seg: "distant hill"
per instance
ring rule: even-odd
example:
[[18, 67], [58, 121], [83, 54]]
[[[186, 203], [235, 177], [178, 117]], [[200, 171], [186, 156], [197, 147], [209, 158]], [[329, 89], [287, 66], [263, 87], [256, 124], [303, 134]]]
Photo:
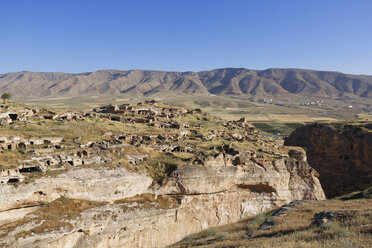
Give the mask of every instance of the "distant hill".
[[357, 96], [365, 98], [372, 98], [372, 76], [356, 75], [345, 74], [337, 72], [318, 71], [299, 69], [282, 69], [250, 70], [242, 68], [226, 68], [208, 71], [194, 72], [177, 72], [134, 70], [125, 71], [111, 70], [103, 70], [76, 74], [55, 72], [21, 72], [0, 74], [0, 93], [8, 92], [17, 97], [30, 97], [35, 98], [55, 96], [68, 96], [110, 94], [122, 94], [130, 96], [157, 95], [204, 95], [208, 94], [221, 95], [252, 96], [264, 97], [269, 96], [291, 96], [296, 95], [306, 97], [329, 97], [334, 98], [348, 96]]

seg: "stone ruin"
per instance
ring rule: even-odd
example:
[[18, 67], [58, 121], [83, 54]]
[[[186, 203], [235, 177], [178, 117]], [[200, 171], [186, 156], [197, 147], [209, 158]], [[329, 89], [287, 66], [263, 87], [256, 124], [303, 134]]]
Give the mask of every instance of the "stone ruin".
[[48, 137], [32, 138], [26, 139], [21, 137], [15, 136], [6, 136], [4, 137], [0, 137], [0, 150], [15, 150], [19, 148], [22, 149], [26, 150], [29, 146], [36, 145], [40, 145], [47, 144], [56, 145], [60, 144], [63, 140], [63, 138], [61, 137]]
[[[194, 140], [212, 141], [221, 137], [227, 142], [240, 141], [257, 141], [258, 134], [252, 125], [247, 122], [246, 117], [236, 121], [223, 122], [221, 119], [221, 124], [234, 132], [211, 130], [206, 134], [202, 134], [199, 129], [199, 124], [191, 125], [178, 122], [177, 118], [192, 115], [198, 120], [208, 120], [208, 115], [199, 109], [193, 109], [170, 107], [153, 100], [147, 100], [136, 105], [123, 104], [118, 106], [113, 104], [96, 108], [93, 113], [83, 113], [75, 112], [57, 113], [50, 111], [40, 113], [36, 110], [18, 110], [18, 116], [31, 116], [41, 119], [64, 121], [78, 120], [85, 117], [92, 118], [100, 117], [125, 123], [142, 123], [155, 128], [167, 128], [178, 129], [179, 133], [152, 134], [108, 133], [104, 134], [105, 139], [80, 144], [78, 139], [73, 142], [79, 144], [79, 148], [65, 152], [60, 148], [69, 148], [64, 146], [62, 137], [34, 137], [26, 139], [21, 137], [12, 136], [0, 137], [0, 150], [11, 150], [22, 149], [33, 155], [31, 159], [21, 161], [16, 172], [12, 172], [14, 179], [22, 180], [22, 173], [44, 172], [48, 170], [57, 170], [77, 166], [106, 163], [111, 161], [110, 151], [119, 154], [127, 145], [142, 146], [147, 146], [159, 151], [167, 153], [188, 153], [196, 155], [189, 159], [189, 165], [204, 165], [212, 163], [239, 164], [243, 158], [247, 161], [251, 160], [261, 164], [266, 163], [254, 151], [244, 154], [239, 154], [227, 147], [214, 147], [215, 153], [207, 155], [202, 152], [197, 152], [194, 146], [180, 141], [187, 139]], [[147, 154], [138, 155], [126, 154], [125, 157], [130, 164], [137, 165], [147, 159]], [[7, 113], [8, 118], [17, 118]], [[9, 178], [2, 181], [8, 183]]]
[[145, 103], [138, 103], [135, 107], [128, 104], [123, 104], [118, 106], [113, 104], [92, 109], [96, 113], [102, 114], [102, 116], [114, 121], [117, 121], [125, 123], [144, 123], [157, 128], [173, 128], [178, 129], [184, 127], [185, 124], [177, 123], [176, 119], [179, 117], [184, 116], [195, 113], [201, 113], [201, 109], [191, 110], [183, 108], [171, 107], [163, 105], [154, 100], [146, 100]]
[[21, 182], [24, 180], [24, 176], [20, 173], [19, 169], [7, 169], [5, 170], [0, 170], [0, 184], [8, 184]]
[[32, 109], [15, 107], [11, 105], [0, 105], [0, 126], [7, 126], [16, 122], [27, 122], [29, 118], [34, 116], [39, 111], [35, 109]]

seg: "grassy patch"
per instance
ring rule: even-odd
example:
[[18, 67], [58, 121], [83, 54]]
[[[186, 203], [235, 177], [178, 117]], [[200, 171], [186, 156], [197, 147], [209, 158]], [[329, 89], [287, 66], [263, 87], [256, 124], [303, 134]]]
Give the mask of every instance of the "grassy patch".
[[18, 167], [19, 161], [27, 158], [26, 154], [25, 154], [24, 150], [20, 149], [19, 149], [15, 151], [10, 151], [4, 150], [6, 151], [0, 151], [0, 169], [13, 169]]
[[187, 159], [182, 158], [171, 153], [157, 152], [153, 152], [152, 156], [151, 156], [145, 160], [144, 165], [147, 170], [148, 175], [152, 177], [158, 184], [162, 183], [164, 179], [170, 176], [172, 172], [187, 165]]
[[362, 199], [372, 199], [372, 187], [371, 187], [362, 191], [356, 192], [351, 193], [344, 196], [338, 197], [338, 199], [345, 200]]
[[288, 135], [294, 131], [294, 130], [302, 125], [301, 123], [290, 123], [270, 122], [253, 122], [252, 124], [258, 129], [267, 134], [275, 134]]
[[16, 234], [16, 238], [21, 238], [33, 234], [40, 234], [48, 232], [57, 231], [63, 228], [64, 229], [71, 230], [73, 226], [69, 221], [79, 218], [82, 211], [103, 205], [107, 203], [85, 200], [62, 198], [60, 198], [47, 204], [39, 209], [35, 211], [30, 213], [23, 218], [14, 222], [8, 223], [0, 226], [0, 230], [4, 232], [0, 236], [0, 237], [4, 237], [12, 231], [17, 227], [27, 223], [34, 223], [37, 225], [35, 227], [27, 231], [21, 232]]
[[315, 230], [315, 232], [319, 234], [319, 238], [325, 240], [329, 239], [333, 239], [337, 237], [346, 237], [350, 236], [350, 233], [346, 227], [342, 227], [338, 222], [333, 221], [329, 221], [321, 226], [321, 227]]
[[147, 193], [143, 194], [137, 195], [136, 196], [119, 200], [117, 200], [113, 203], [117, 204], [121, 204], [124, 212], [127, 212], [132, 211], [136, 209], [149, 209], [153, 208], [160, 209], [172, 209], [178, 207], [179, 205], [178, 199], [174, 197], [163, 196], [159, 195], [159, 196], [153, 194]]
[[[268, 229], [262, 230], [257, 230], [267, 217], [274, 213], [271, 211], [251, 217], [233, 224], [211, 228], [198, 233], [187, 236], [180, 242], [171, 246], [176, 248], [197, 247], [269, 247], [309, 247], [313, 248], [318, 247], [363, 247], [367, 248], [372, 246], [372, 200], [368, 199], [359, 199], [350, 201], [334, 200], [329, 200], [318, 202], [307, 202], [302, 205], [297, 205], [283, 216], [275, 219], [273, 226]], [[330, 221], [318, 227], [311, 224], [314, 214], [321, 211], [343, 211], [350, 216], [340, 221]], [[219, 233], [223, 233], [223, 239], [218, 238]], [[354, 210], [353, 214], [345, 210]], [[250, 236], [251, 232], [255, 235]]]

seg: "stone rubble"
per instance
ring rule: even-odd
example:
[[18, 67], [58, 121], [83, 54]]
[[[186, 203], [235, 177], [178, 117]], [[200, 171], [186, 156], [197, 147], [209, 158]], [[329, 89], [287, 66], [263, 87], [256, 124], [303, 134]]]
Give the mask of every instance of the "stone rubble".
[[[41, 224], [30, 222], [20, 226], [3, 237], [0, 225], [0, 236], [7, 247], [163, 247], [179, 240], [189, 234], [212, 226], [226, 224], [298, 200], [320, 200], [326, 199], [317, 177], [317, 172], [307, 164], [305, 152], [301, 148], [289, 147], [283, 148], [283, 140], [273, 137], [264, 137], [244, 118], [237, 121], [217, 121], [224, 129], [207, 128], [200, 124], [214, 118], [198, 109], [191, 109], [172, 107], [151, 100], [133, 106], [126, 104], [118, 106], [113, 104], [97, 108], [91, 113], [41, 111], [25, 109], [17, 110], [18, 118], [7, 124], [12, 125], [41, 120], [68, 122], [103, 119], [111, 123], [121, 122], [127, 125], [137, 124], [163, 131], [159, 133], [136, 132], [107, 132], [98, 140], [84, 140], [80, 137], [69, 140], [59, 137], [34, 137], [8, 136], [0, 137], [0, 151], [7, 152], [19, 149], [25, 152], [26, 159], [21, 159], [14, 169], [7, 169], [0, 171], [0, 212], [5, 213], [10, 211], [43, 205], [60, 198], [84, 199], [105, 202], [102, 206], [83, 211], [80, 218], [76, 220], [67, 220], [69, 228], [62, 228], [44, 233], [35, 233], [16, 240], [16, 233], [25, 232]], [[113, 163], [118, 158], [123, 160], [136, 169], [152, 158], [151, 152], [171, 157], [181, 153], [184, 166], [178, 167], [161, 160], [157, 162], [159, 168], [166, 168], [166, 177], [161, 181], [157, 181], [140, 171], [132, 172]], [[127, 203], [122, 200], [146, 194], [176, 199], [178, 203], [171, 206], [161, 207], [155, 202], [145, 204], [140, 208], [142, 202]], [[210, 146], [209, 150], [204, 150], [198, 145], [204, 141]], [[181, 118], [194, 118], [196, 122], [182, 123]], [[142, 148], [144, 152], [139, 154], [129, 149]], [[41, 175], [32, 181], [28, 181], [31, 175]], [[10, 111], [1, 118], [11, 118]], [[237, 143], [245, 147], [236, 147], [231, 143]], [[19, 213], [18, 219], [25, 217]], [[47, 175], [57, 172], [53, 177]]]

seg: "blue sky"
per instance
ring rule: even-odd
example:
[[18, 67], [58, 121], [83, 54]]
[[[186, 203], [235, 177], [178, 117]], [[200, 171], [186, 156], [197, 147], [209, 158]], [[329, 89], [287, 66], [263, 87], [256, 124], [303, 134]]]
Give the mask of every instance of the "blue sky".
[[99, 0], [0, 0], [0, 73], [28, 70], [39, 71], [85, 72], [101, 69], [148, 69], [186, 71], [196, 71], [227, 67], [243, 67], [251, 69], [282, 68], [302, 68], [339, 71], [360, 74], [372, 74], [372, 1], [368, 0], [249, 0], [136, 0], [129, 1]]

